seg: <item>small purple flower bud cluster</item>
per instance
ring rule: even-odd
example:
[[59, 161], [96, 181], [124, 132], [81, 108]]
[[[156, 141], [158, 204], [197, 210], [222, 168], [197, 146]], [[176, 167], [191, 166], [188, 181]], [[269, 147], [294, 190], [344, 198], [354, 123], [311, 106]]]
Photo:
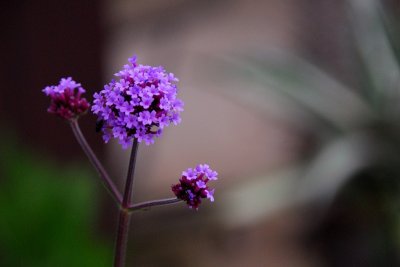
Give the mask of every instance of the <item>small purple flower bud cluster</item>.
[[122, 70], [114, 75], [119, 77], [119, 81], [111, 81], [101, 92], [94, 95], [94, 102], [92, 110], [98, 117], [98, 123], [103, 134], [103, 138], [106, 143], [113, 137], [118, 139], [123, 148], [127, 148], [132, 142], [133, 138], [137, 138], [139, 142], [144, 141], [148, 145], [154, 143], [154, 138], [160, 136], [164, 128], [172, 123], [176, 125], [180, 123], [181, 119], [179, 114], [183, 109], [183, 102], [177, 98], [177, 87], [175, 83], [179, 80], [171, 73], [167, 73], [163, 67], [155, 67], [136, 64], [136, 56], [129, 59], [130, 64], [126, 64]]
[[185, 200], [189, 207], [197, 210], [201, 202], [201, 198], [208, 198], [212, 203], [214, 200], [214, 189], [210, 189], [207, 185], [208, 182], [212, 180], [217, 180], [218, 173], [210, 169], [210, 167], [206, 164], [200, 164], [194, 169], [190, 168], [183, 172], [181, 178], [179, 179], [180, 183], [172, 186], [172, 190], [178, 199]]
[[55, 114], [65, 119], [69, 120], [77, 117], [87, 111], [90, 105], [86, 99], [81, 96], [86, 91], [82, 88], [80, 83], [77, 83], [70, 77], [66, 78], [62, 78], [57, 86], [48, 86], [42, 90], [45, 94], [51, 98], [51, 102], [47, 112]]

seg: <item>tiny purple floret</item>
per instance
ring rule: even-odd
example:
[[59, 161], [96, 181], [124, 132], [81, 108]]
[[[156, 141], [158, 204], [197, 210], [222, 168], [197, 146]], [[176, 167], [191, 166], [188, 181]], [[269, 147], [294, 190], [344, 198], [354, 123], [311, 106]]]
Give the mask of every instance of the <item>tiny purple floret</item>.
[[[103, 90], [94, 94], [94, 99], [92, 108], [92, 112], [98, 116], [99, 125], [102, 125], [103, 138], [106, 142], [112, 137], [119, 139], [121, 145], [125, 148], [129, 146], [135, 137], [139, 143], [143, 141], [148, 145], [154, 143], [154, 139], [160, 136], [163, 129], [172, 123], [176, 125], [181, 122], [180, 112], [183, 112], [183, 102], [177, 98], [178, 90], [176, 84], [178, 80], [172, 73], [167, 73], [163, 67], [155, 67], [137, 64], [135, 56], [128, 59], [129, 63], [124, 66], [122, 70], [114, 75], [118, 77], [118, 81], [111, 81], [109, 84], [105, 85]], [[126, 130], [121, 134], [120, 128]]]
[[182, 176], [179, 180], [180, 183], [172, 186], [172, 190], [178, 199], [185, 200], [189, 207], [197, 210], [202, 201], [203, 198], [208, 198], [212, 203], [214, 200], [214, 189], [210, 189], [207, 185], [208, 182], [212, 180], [217, 180], [217, 172], [210, 169], [209, 165], [205, 164], [198, 164], [195, 169], [189, 168], [185, 171], [182, 172]]
[[48, 86], [42, 90], [45, 94], [51, 98], [50, 106], [47, 111], [65, 119], [70, 120], [78, 117], [84, 113], [88, 110], [90, 105], [86, 99], [81, 95], [86, 92], [81, 86], [81, 84], [76, 82], [70, 77], [66, 78], [62, 78], [58, 85]]

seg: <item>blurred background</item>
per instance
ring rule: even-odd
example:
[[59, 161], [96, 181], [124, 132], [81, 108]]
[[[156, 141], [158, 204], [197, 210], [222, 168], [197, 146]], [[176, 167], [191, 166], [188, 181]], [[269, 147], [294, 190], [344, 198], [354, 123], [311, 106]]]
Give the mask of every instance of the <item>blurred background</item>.
[[[180, 97], [186, 103], [180, 127], [170, 127], [152, 147], [140, 146], [134, 194], [135, 202], [172, 196], [170, 185], [176, 183], [182, 170], [203, 162], [219, 172], [214, 204], [205, 202], [196, 213], [182, 204], [133, 213], [127, 256], [127, 266], [194, 266], [266, 266], [270, 267], [331, 266], [400, 266], [400, 34], [400, 3], [395, 0], [339, 0], [335, 1], [295, 0], [218, 0], [210, 1], [180, 0], [86, 0], [33, 1], [21, 0], [0, 2], [0, 51], [0, 112], [0, 266], [111, 266], [117, 219], [117, 208], [102, 186], [74, 138], [69, 125], [45, 112], [49, 101], [40, 90], [47, 85], [57, 84], [61, 77], [71, 76], [87, 89], [89, 99], [136, 53], [141, 64], [162, 65], [179, 78]], [[95, 130], [95, 117], [91, 113], [80, 120], [85, 135], [119, 185], [123, 184], [129, 151], [123, 151], [118, 144], [104, 145]]]

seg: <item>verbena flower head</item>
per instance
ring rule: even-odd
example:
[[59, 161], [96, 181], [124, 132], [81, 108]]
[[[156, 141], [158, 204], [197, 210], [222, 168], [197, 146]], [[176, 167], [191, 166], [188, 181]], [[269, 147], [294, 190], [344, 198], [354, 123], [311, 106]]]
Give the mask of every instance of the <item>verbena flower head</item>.
[[171, 73], [167, 73], [163, 67], [156, 67], [141, 65], [136, 63], [136, 57], [132, 57], [122, 70], [115, 74], [118, 78], [105, 85], [103, 90], [94, 94], [94, 102], [91, 110], [98, 116], [98, 125], [103, 134], [103, 138], [106, 143], [113, 137], [118, 139], [123, 148], [127, 148], [135, 137], [140, 142], [144, 141], [148, 145], [154, 143], [154, 139], [162, 134], [163, 129], [172, 123], [176, 125], [181, 122], [180, 113], [183, 109], [183, 102], [177, 98], [177, 89], [176, 82], [179, 80]]
[[210, 181], [219, 179], [217, 177], [218, 173], [214, 171], [206, 164], [198, 164], [195, 169], [190, 168], [182, 172], [182, 176], [179, 180], [180, 183], [172, 186], [172, 190], [178, 199], [185, 200], [189, 207], [197, 210], [202, 200], [200, 199], [208, 198], [212, 203], [214, 200], [214, 189], [210, 189], [207, 184]]
[[82, 114], [86, 112], [90, 106], [88, 102], [82, 95], [86, 91], [82, 88], [80, 83], [77, 83], [70, 77], [66, 78], [62, 78], [58, 85], [52, 86], [48, 86], [42, 90], [45, 94], [51, 98], [51, 102], [47, 112], [53, 113], [65, 119], [69, 120], [75, 118]]

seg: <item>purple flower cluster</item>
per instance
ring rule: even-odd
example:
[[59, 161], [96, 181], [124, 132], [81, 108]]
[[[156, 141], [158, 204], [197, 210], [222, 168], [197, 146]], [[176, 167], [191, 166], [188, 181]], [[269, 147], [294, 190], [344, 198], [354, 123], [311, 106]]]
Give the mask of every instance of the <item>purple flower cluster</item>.
[[210, 189], [207, 185], [208, 182], [212, 180], [217, 180], [218, 173], [210, 169], [210, 167], [206, 164], [198, 164], [195, 169], [190, 168], [183, 172], [181, 178], [179, 179], [180, 183], [172, 186], [172, 190], [178, 199], [185, 200], [189, 207], [197, 210], [200, 204], [202, 198], [208, 198], [212, 203], [214, 200], [214, 189]]
[[55, 114], [65, 119], [69, 120], [77, 117], [87, 111], [90, 105], [86, 99], [81, 96], [86, 91], [82, 88], [80, 83], [77, 83], [70, 77], [66, 78], [62, 78], [57, 86], [48, 86], [42, 90], [45, 94], [51, 98], [51, 102], [47, 112]]
[[114, 75], [119, 77], [119, 81], [112, 81], [99, 93], [94, 94], [94, 103], [91, 110], [98, 116], [98, 123], [100, 129], [103, 133], [103, 138], [106, 143], [113, 137], [118, 139], [123, 148], [127, 148], [132, 142], [133, 138], [137, 138], [139, 142], [144, 141], [148, 145], [154, 143], [154, 138], [160, 136], [164, 128], [172, 123], [176, 125], [181, 122], [180, 113], [183, 109], [183, 102], [177, 98], [177, 89], [176, 82], [179, 80], [171, 73], [167, 73], [163, 67], [155, 67], [136, 64], [136, 56], [129, 59], [130, 64], [126, 64], [122, 70]]

